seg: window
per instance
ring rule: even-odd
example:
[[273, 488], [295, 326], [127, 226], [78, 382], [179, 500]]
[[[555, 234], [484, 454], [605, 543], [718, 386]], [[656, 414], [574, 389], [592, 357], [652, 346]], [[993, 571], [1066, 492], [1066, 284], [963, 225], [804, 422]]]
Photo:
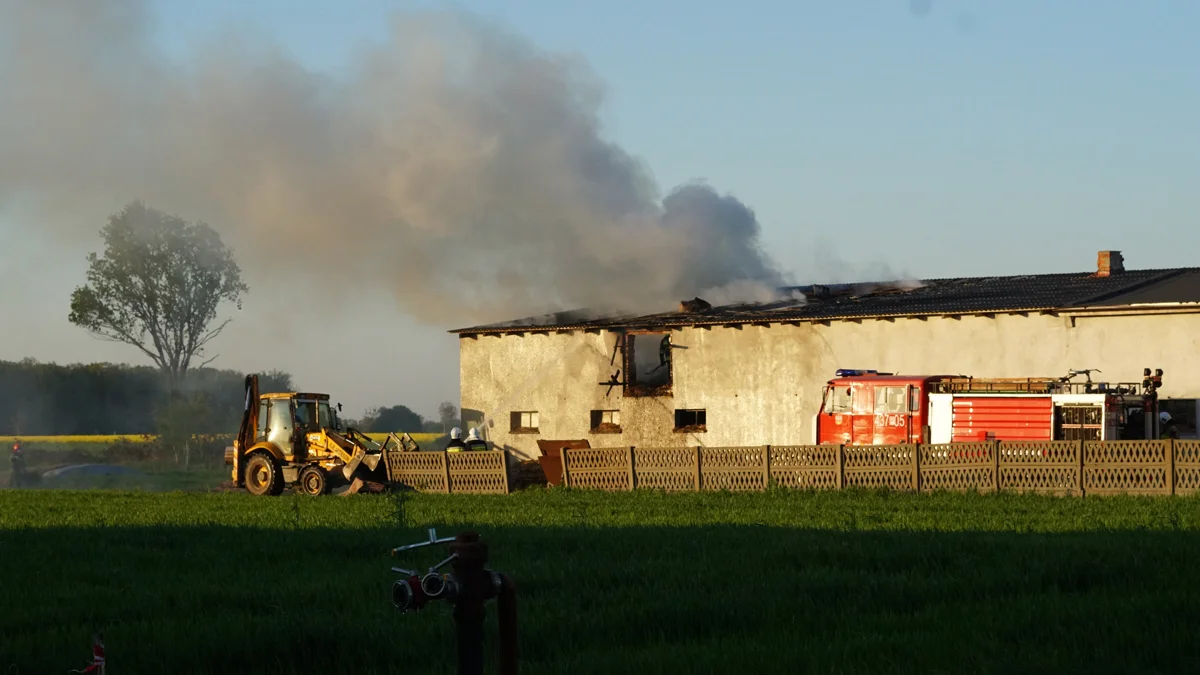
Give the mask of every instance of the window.
[[511, 413], [510, 428], [510, 433], [536, 433], [539, 428], [538, 412], [534, 411], [515, 411]]
[[293, 420], [289, 399], [271, 399], [267, 435], [268, 439], [282, 449], [285, 455], [292, 455]]
[[1056, 429], [1055, 440], [1100, 440], [1102, 428], [1104, 409], [1099, 405], [1075, 404], [1065, 404], [1055, 407], [1055, 417]]
[[590, 427], [592, 433], [621, 433], [620, 410], [593, 410], [591, 413], [591, 420]]
[[317, 401], [311, 400], [297, 400], [295, 410], [296, 421], [297, 427], [306, 432], [315, 430], [317, 422]]
[[850, 388], [847, 386], [834, 386], [827, 389], [825, 404], [825, 412], [833, 414], [849, 414], [851, 410], [851, 401]]
[[909, 412], [919, 412], [921, 408], [921, 390], [917, 387], [914, 386], [909, 389]]
[[885, 414], [904, 413], [907, 399], [905, 386], [887, 386], [885, 387], [876, 387], [875, 392], [875, 408], [874, 412], [877, 414]]
[[318, 426], [323, 429], [336, 429], [337, 426], [335, 422], [334, 415], [328, 401], [321, 401], [318, 406]]
[[703, 409], [677, 409], [675, 412], [675, 432], [702, 432], [706, 431], [706, 411]]
[[625, 396], [671, 396], [672, 374], [672, 347], [669, 333], [629, 333], [624, 338], [624, 361], [626, 377]]

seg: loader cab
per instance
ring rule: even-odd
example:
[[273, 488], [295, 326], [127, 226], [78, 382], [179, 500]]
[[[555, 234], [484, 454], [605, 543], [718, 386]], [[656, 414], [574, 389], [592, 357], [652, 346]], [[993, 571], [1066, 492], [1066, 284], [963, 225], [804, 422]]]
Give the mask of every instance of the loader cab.
[[260, 398], [258, 420], [255, 442], [269, 442], [278, 448], [286, 458], [290, 458], [295, 456], [295, 437], [297, 417], [291, 394], [265, 394]]

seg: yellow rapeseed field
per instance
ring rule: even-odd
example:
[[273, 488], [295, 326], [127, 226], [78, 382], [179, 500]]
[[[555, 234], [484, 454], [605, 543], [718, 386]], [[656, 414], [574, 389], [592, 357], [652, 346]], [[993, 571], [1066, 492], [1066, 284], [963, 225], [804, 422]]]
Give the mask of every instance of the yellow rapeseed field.
[[[53, 444], [101, 444], [110, 445], [118, 443], [147, 443], [155, 440], [155, 435], [58, 435], [56, 436], [0, 436], [0, 443], [11, 443], [18, 440], [24, 443]], [[414, 433], [409, 435], [419, 444], [430, 443], [441, 437], [441, 434], [431, 433]], [[386, 439], [388, 433], [371, 433], [367, 435], [373, 439], [379, 441]]]

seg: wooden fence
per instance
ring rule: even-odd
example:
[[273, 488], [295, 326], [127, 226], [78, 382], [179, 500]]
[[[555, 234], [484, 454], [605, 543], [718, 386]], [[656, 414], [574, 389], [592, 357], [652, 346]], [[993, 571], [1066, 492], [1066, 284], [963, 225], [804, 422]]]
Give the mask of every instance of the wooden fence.
[[1069, 495], [1142, 494], [1149, 495], [1194, 494], [1200, 486], [1200, 440], [1165, 440], [1149, 441], [1077, 441], [1021, 442], [993, 441], [970, 443], [871, 446], [815, 445], [730, 447], [632, 447], [564, 449], [562, 455], [564, 484], [570, 487], [616, 491], [641, 488], [674, 491], [728, 490], [763, 490], [773, 484], [791, 488], [840, 489], [845, 487], [888, 488], [903, 491], [1012, 491]]
[[389, 452], [387, 456], [388, 467], [391, 479], [395, 483], [423, 492], [492, 494], [508, 494], [510, 490], [507, 453], [502, 450], [448, 453], [443, 451], [433, 452]]

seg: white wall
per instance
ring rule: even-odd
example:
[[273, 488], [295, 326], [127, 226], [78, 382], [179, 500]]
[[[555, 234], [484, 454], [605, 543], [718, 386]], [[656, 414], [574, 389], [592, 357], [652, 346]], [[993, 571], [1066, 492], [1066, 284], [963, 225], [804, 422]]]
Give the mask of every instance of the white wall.
[[[1163, 398], [1200, 398], [1200, 314], [1179, 314], [1068, 319], [1046, 315], [915, 319], [727, 328], [687, 328], [672, 332], [674, 396], [662, 398], [622, 398], [620, 386], [606, 399], [603, 381], [622, 364], [620, 354], [610, 368], [614, 333], [586, 333], [462, 337], [461, 342], [461, 393], [465, 416], [477, 410], [490, 416], [486, 431], [488, 439], [528, 460], [538, 456], [536, 439], [588, 439], [592, 446], [729, 445], [808, 443], [823, 384], [840, 368], [864, 368], [908, 374], [960, 374], [987, 377], [1040, 377], [1065, 375], [1069, 369], [1099, 368], [1095, 379], [1140, 382], [1143, 366], [1164, 368]], [[687, 435], [673, 432], [675, 408], [705, 408], [708, 432]], [[621, 409], [623, 433], [594, 435], [589, 433], [591, 409]], [[538, 410], [540, 419], [539, 434], [509, 434], [509, 412], [515, 410]]]

